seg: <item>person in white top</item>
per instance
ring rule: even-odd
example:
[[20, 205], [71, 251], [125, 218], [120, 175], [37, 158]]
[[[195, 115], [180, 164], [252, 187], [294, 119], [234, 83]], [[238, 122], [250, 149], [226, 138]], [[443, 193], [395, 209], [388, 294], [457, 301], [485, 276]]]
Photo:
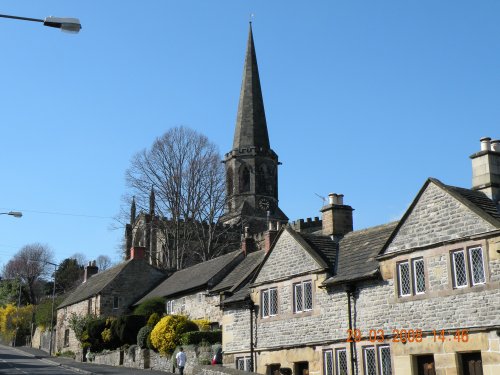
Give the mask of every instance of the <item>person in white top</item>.
[[178, 369], [179, 367], [180, 375], [183, 375], [184, 368], [186, 363], [186, 355], [183, 350], [183, 347], [181, 347], [180, 346], [179, 351], [176, 356], [177, 365]]

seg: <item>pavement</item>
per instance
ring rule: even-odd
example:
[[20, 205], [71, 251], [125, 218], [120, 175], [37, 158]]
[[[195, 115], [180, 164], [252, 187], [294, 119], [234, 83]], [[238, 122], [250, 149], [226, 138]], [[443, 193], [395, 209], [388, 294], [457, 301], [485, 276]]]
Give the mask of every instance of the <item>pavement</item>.
[[49, 364], [57, 366], [80, 373], [85, 374], [143, 374], [147, 371], [147, 374], [168, 374], [167, 372], [150, 370], [136, 369], [124, 367], [120, 366], [121, 367], [93, 364], [95, 363], [82, 362], [76, 361], [71, 358], [65, 357], [55, 357], [51, 356], [46, 352], [42, 350], [26, 346], [17, 346], [19, 347], [12, 348], [32, 357], [40, 360]]

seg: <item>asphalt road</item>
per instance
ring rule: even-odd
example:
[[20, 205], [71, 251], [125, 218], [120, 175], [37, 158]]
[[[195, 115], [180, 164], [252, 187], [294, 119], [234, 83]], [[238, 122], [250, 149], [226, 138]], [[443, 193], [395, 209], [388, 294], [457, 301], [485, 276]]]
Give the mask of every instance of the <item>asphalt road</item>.
[[170, 373], [162, 371], [158, 371], [135, 369], [94, 364], [77, 362], [69, 358], [57, 357], [49, 357], [47, 353], [37, 349], [26, 347], [13, 348], [8, 346], [0, 345], [0, 375], [19, 375], [23, 374], [44, 375], [92, 374], [105, 375], [169, 375]]
[[61, 367], [44, 359], [39, 359], [12, 348], [4, 346], [0, 346], [0, 374], [18, 375], [25, 374], [34, 374], [47, 375], [51, 374], [66, 375], [74, 375], [75, 371]]

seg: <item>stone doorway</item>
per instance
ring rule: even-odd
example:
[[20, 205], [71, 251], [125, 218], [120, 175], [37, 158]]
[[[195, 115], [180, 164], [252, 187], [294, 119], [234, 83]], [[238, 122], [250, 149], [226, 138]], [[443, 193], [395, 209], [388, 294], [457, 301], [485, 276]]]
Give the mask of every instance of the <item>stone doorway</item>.
[[468, 353], [460, 353], [460, 361], [461, 373], [464, 375], [483, 375], [482, 363], [481, 352], [472, 352]]
[[417, 372], [418, 375], [436, 375], [434, 359], [434, 357], [431, 353], [430, 355], [420, 355], [415, 357]]

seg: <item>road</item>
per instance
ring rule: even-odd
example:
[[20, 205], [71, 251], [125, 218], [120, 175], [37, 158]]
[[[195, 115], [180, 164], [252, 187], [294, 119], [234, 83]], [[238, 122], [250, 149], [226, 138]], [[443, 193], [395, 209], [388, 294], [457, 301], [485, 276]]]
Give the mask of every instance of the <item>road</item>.
[[0, 345], [0, 375], [20, 375], [24, 374], [43, 375], [94, 374], [101, 375], [174, 375], [167, 372], [161, 371], [134, 369], [130, 368], [101, 365], [90, 363], [83, 363], [75, 361], [69, 358], [57, 357], [49, 357], [47, 353], [37, 349], [25, 347], [13, 348], [8, 346]]
[[75, 375], [76, 371], [60, 367], [57, 363], [48, 361], [44, 358], [39, 359], [22, 352], [6, 346], [0, 346], [0, 374], [18, 375], [25, 374], [50, 375], [52, 374], [56, 375]]

